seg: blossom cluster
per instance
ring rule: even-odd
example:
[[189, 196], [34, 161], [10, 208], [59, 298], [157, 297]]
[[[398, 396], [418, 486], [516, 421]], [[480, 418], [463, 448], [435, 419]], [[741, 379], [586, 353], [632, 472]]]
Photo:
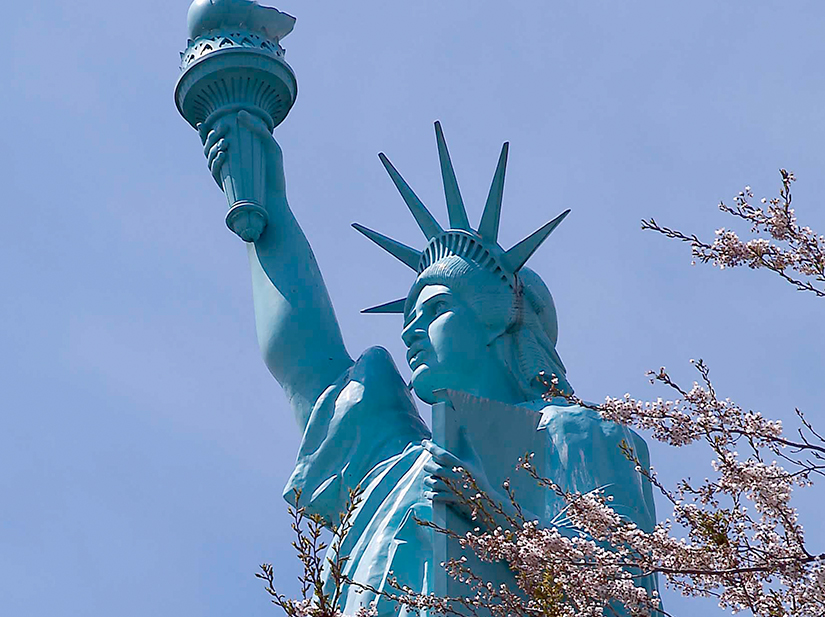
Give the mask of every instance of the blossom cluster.
[[773, 271], [800, 290], [811, 292], [820, 297], [825, 297], [825, 236], [817, 234], [808, 227], [799, 225], [792, 207], [791, 183], [796, 179], [792, 172], [781, 169], [782, 185], [779, 197], [770, 199], [762, 198], [759, 205], [753, 205], [754, 194], [748, 185], [734, 197], [734, 206], [719, 203], [720, 210], [750, 224], [752, 233], [767, 235], [743, 241], [735, 231], [724, 228], [717, 229], [714, 241], [709, 243], [701, 240], [695, 235], [689, 235], [660, 225], [653, 219], [641, 221], [643, 229], [649, 229], [690, 244], [694, 259], [706, 263], [712, 263], [722, 269], [746, 265], [752, 269], [762, 268]]

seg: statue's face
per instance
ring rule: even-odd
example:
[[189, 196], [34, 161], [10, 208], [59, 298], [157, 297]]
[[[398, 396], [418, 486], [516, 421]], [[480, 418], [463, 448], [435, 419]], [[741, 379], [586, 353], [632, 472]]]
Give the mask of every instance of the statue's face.
[[425, 285], [421, 290], [412, 309], [407, 317], [401, 337], [408, 349], [407, 359], [412, 371], [412, 384], [417, 396], [428, 403], [435, 403], [433, 391], [446, 388], [479, 394], [479, 377], [488, 373], [486, 365], [497, 360], [489, 344], [490, 333], [480, 322], [473, 311], [446, 285]]

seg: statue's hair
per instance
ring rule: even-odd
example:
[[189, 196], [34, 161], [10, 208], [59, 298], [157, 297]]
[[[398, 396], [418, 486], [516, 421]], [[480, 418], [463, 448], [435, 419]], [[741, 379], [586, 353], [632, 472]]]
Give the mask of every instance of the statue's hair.
[[547, 388], [537, 379], [542, 370], [549, 376], [555, 374], [559, 381], [558, 386], [563, 391], [573, 393], [566, 377], [566, 370], [555, 348], [558, 335], [556, 309], [550, 292], [540, 277], [533, 271], [525, 267], [517, 273], [515, 290], [494, 274], [475, 263], [460, 256], [452, 255], [435, 262], [420, 273], [408, 294], [404, 312], [408, 317], [423, 286], [441, 284], [447, 286], [473, 310], [480, 322], [491, 332], [500, 333], [491, 344], [503, 365], [526, 400], [538, 399]]

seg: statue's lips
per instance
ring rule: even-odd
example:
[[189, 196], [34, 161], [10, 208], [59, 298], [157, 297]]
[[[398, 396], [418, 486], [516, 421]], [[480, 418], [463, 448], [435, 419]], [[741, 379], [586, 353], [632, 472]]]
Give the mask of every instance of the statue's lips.
[[425, 361], [426, 350], [423, 346], [414, 344], [408, 351], [407, 354], [408, 363], [411, 369], [414, 370]]

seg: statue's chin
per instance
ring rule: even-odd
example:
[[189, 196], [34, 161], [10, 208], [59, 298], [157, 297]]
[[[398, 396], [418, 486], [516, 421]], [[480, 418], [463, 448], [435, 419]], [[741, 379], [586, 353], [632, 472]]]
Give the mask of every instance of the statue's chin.
[[432, 378], [432, 372], [425, 364], [417, 368], [413, 373], [411, 381], [413, 389], [417, 397], [424, 402], [429, 404], [433, 404], [437, 401], [432, 392], [440, 388], [434, 384]]
[[443, 370], [443, 366], [431, 367], [423, 364], [414, 369], [411, 379], [412, 387], [417, 397], [422, 401], [431, 405], [439, 402], [440, 398], [433, 394], [441, 390], [471, 391], [461, 385], [454, 375], [449, 372]]
[[424, 402], [431, 405], [437, 402], [435, 397], [431, 388], [419, 388], [414, 385], [413, 388], [418, 398]]

